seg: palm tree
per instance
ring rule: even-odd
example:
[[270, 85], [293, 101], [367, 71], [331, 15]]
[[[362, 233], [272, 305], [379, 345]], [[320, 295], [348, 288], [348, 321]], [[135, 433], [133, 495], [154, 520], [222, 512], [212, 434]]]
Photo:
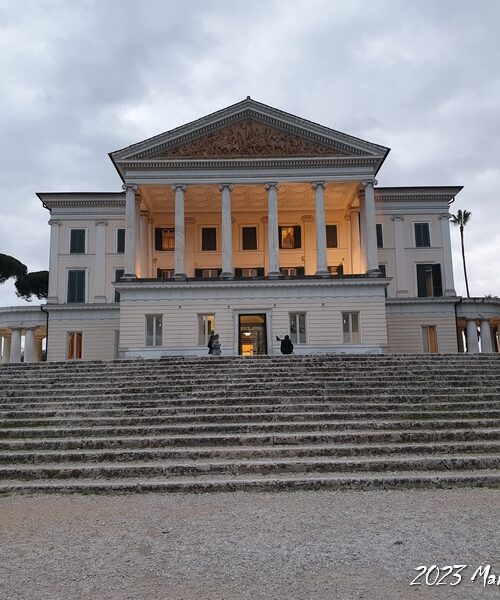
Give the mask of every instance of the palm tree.
[[467, 293], [467, 297], [470, 298], [466, 266], [465, 254], [464, 245], [464, 228], [471, 216], [471, 212], [465, 210], [463, 211], [459, 209], [456, 215], [451, 215], [450, 219], [453, 224], [460, 226], [461, 243], [462, 255], [464, 272], [466, 288]]

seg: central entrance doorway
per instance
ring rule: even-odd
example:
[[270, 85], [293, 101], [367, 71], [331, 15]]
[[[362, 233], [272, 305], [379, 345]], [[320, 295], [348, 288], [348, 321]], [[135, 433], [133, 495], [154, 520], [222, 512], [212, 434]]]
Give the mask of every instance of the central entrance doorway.
[[239, 315], [239, 355], [246, 356], [264, 355], [267, 354], [267, 337], [266, 314], [248, 314], [244, 315]]

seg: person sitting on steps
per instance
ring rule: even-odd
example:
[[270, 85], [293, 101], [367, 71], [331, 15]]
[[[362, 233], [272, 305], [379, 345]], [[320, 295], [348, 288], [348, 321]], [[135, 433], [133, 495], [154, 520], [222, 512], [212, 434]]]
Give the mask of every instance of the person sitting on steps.
[[276, 336], [276, 340], [281, 341], [281, 347], [280, 347], [282, 355], [283, 354], [289, 354], [293, 353], [294, 347], [294, 346], [291, 340], [288, 335], [285, 335], [283, 340], [278, 336]]

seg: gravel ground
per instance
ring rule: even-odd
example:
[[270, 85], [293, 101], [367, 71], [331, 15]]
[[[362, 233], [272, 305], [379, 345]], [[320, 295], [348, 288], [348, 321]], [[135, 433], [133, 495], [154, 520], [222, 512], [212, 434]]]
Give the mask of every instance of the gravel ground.
[[[58, 496], [5, 497], [0, 499], [0, 598], [7, 600], [139, 599], [184, 600], [348, 600], [352, 599], [381, 600], [416, 598], [453, 599], [500, 598], [500, 586], [483, 586], [482, 580], [470, 582], [475, 568], [489, 563], [493, 573], [500, 577], [500, 491], [477, 489], [473, 490], [414, 491], [247, 493], [97, 496]], [[450, 587], [451, 575], [442, 586], [410, 586], [418, 565], [450, 565], [467, 564], [461, 584]]]

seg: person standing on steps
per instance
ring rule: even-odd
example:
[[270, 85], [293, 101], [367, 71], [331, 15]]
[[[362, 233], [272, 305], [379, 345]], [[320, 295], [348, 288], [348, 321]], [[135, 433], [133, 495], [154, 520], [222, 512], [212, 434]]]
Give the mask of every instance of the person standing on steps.
[[211, 355], [213, 354], [213, 342], [215, 335], [213, 334], [211, 334], [209, 339], [208, 346], [207, 344], [209, 351], [208, 349], [208, 354]]
[[289, 354], [293, 353], [294, 347], [294, 346], [291, 340], [288, 335], [285, 335], [283, 340], [277, 336], [276, 336], [278, 341], [281, 341], [281, 345], [280, 349], [282, 354]]
[[219, 334], [215, 334], [211, 337], [213, 337], [211, 349], [211, 355], [216, 356], [220, 356], [221, 354], [221, 345], [219, 341]]

